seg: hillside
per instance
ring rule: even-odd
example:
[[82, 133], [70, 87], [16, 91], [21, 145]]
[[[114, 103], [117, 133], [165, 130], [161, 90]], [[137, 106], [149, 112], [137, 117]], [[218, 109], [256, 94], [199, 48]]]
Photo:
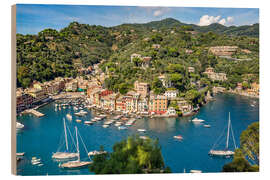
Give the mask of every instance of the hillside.
[[[159, 21], [155, 21], [143, 24], [124, 24], [110, 28], [99, 26], [92, 26], [75, 22], [70, 23], [68, 26], [58, 31], [51, 29], [46, 29], [40, 32], [36, 35], [27, 35], [17, 34], [17, 86], [27, 87], [34, 79], [42, 82], [53, 79], [58, 76], [71, 77], [76, 77], [78, 68], [85, 67], [98, 63], [105, 58], [108, 67], [116, 76], [120, 71], [119, 78], [114, 82], [120, 84], [126, 81], [130, 87], [135, 78], [143, 78], [148, 81], [152, 81], [155, 74], [167, 72], [166, 67], [170, 64], [181, 64], [185, 66], [195, 66], [199, 72], [203, 71], [206, 66], [214, 66], [217, 59], [208, 55], [206, 47], [221, 45], [236, 45], [243, 49], [247, 49], [253, 52], [251, 58], [258, 58], [259, 44], [258, 38], [253, 36], [259, 29], [258, 24], [251, 26], [227, 27], [217, 24], [201, 27], [194, 25], [188, 25], [171, 18], [169, 18]], [[141, 62], [137, 62], [135, 65], [130, 62], [130, 55], [133, 53], [138, 53], [152, 58], [149, 69], [144, 69], [140, 68]], [[191, 29], [200, 33], [194, 35], [188, 33]], [[185, 53], [186, 49], [193, 50], [192, 54]], [[153, 48], [153, 44], [159, 44], [160, 48]], [[257, 65], [255, 62], [254, 72], [257, 72]], [[115, 63], [121, 64], [121, 67], [115, 67]], [[120, 88], [115, 86], [115, 90]], [[240, 34], [244, 36], [237, 36]]]

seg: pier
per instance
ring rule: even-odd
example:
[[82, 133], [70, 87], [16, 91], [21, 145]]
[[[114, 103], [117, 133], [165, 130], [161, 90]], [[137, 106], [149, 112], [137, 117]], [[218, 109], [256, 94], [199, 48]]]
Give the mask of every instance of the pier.
[[24, 113], [29, 113], [34, 115], [38, 117], [41, 117], [45, 115], [45, 114], [42, 113], [34, 109], [29, 109], [24, 111], [26, 112]]

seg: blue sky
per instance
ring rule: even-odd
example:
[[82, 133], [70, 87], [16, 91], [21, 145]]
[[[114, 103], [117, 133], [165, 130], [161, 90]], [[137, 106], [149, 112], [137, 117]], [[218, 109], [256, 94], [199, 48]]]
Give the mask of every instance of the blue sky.
[[259, 22], [259, 9], [247, 8], [206, 8], [184, 7], [146, 7], [124, 6], [98, 6], [76, 5], [45, 5], [23, 4], [17, 4], [17, 33], [28, 34], [36, 34], [46, 28], [51, 28], [59, 30], [67, 26], [70, 22], [75, 21], [86, 24], [108, 26], [106, 27], [113, 26], [125, 23], [146, 23], [155, 20], [159, 20], [170, 17], [185, 23], [190, 23], [203, 26], [213, 23], [219, 23], [226, 26], [235, 25], [237, 26], [254, 24]]

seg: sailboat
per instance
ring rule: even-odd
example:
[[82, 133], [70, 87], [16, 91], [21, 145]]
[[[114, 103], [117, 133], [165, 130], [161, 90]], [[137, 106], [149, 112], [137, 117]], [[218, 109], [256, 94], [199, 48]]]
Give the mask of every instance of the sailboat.
[[[229, 112], [229, 117], [227, 130], [226, 145], [225, 149], [223, 150], [216, 150], [212, 148], [214, 148], [216, 144], [215, 143], [210, 151], [209, 150], [209, 155], [214, 156], [221, 156], [230, 157], [234, 155], [234, 151], [230, 150], [229, 149], [229, 145], [230, 131], [232, 132], [232, 136], [234, 144], [234, 148], [236, 149], [235, 141], [232, 128], [230, 117], [230, 113]], [[220, 137], [222, 137], [221, 135]]]
[[[77, 153], [78, 159], [74, 161], [70, 161], [62, 164], [59, 164], [59, 167], [64, 168], [72, 169], [77, 168], [82, 168], [91, 164], [93, 162], [91, 161], [81, 161], [80, 156], [79, 144], [78, 137], [78, 133], [77, 126], [75, 126], [76, 135], [77, 147], [76, 145], [77, 149]], [[83, 144], [86, 150], [87, 152], [87, 150], [84, 144]], [[82, 139], [80, 135], [81, 141]]]
[[[65, 139], [66, 151], [64, 152], [57, 152], [53, 153], [52, 157], [53, 159], [62, 160], [74, 159], [77, 158], [78, 154], [74, 152], [69, 152], [69, 148], [68, 143], [67, 133], [65, 120], [63, 117], [64, 131], [65, 135]], [[72, 138], [71, 134], [70, 135]]]

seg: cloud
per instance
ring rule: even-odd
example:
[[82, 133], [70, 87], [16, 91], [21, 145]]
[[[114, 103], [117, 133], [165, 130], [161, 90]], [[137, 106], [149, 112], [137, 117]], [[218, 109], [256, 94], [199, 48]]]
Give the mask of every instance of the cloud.
[[147, 10], [145, 11], [155, 17], [159, 17], [164, 15], [169, 12], [170, 12], [171, 8], [165, 7], [149, 7], [151, 6], [147, 7], [148, 6], [144, 7], [138, 7], [144, 10]]
[[227, 22], [232, 23], [234, 20], [234, 18], [230, 16], [227, 17]]
[[226, 21], [226, 19], [222, 18], [224, 19], [222, 19], [217, 23], [224, 25], [225, 25]]
[[221, 20], [221, 16], [215, 16], [203, 15], [200, 19], [199, 23], [197, 24], [200, 26], [206, 26], [214, 23], [218, 23], [224, 25], [229, 25], [233, 23], [234, 19], [232, 16], [228, 16], [227, 18], [222, 18]]
[[161, 10], [158, 10], [154, 11], [153, 15], [155, 16], [159, 16], [162, 15], [162, 11]]

